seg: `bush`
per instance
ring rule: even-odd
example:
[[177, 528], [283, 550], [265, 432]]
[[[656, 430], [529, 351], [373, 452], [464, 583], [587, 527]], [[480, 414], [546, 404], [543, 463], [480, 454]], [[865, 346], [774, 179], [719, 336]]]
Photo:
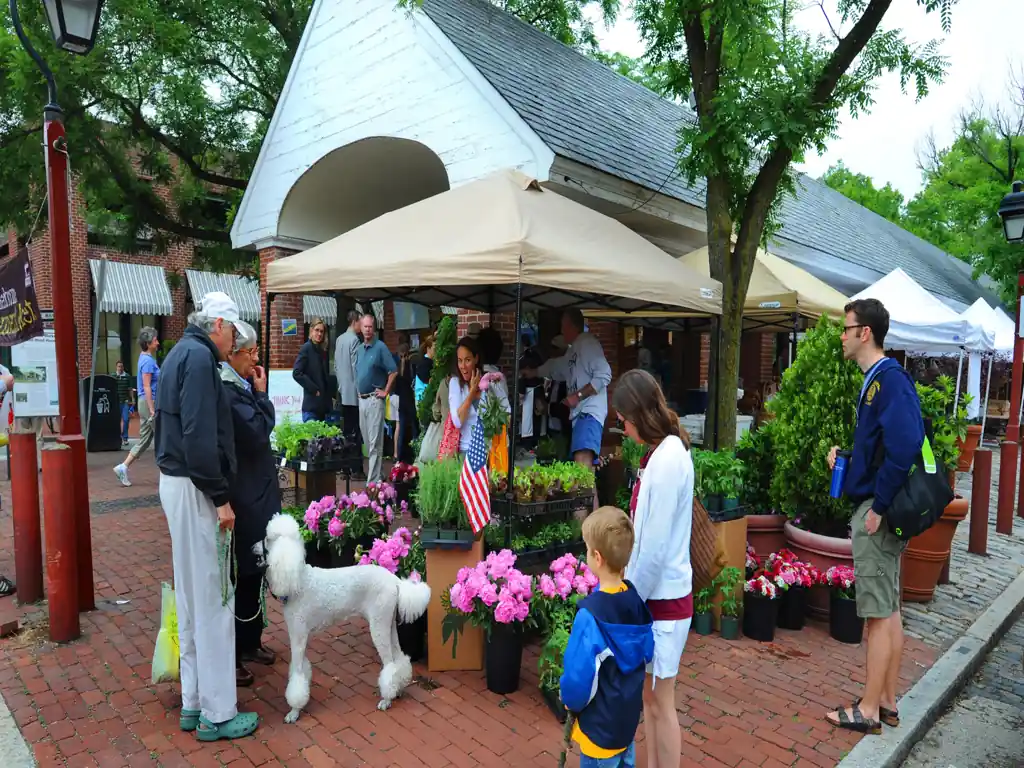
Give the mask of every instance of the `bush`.
[[754, 430], [747, 432], [738, 443], [736, 449], [736, 457], [741, 463], [740, 473], [741, 477], [743, 501], [753, 514], [769, 514], [773, 508], [770, 492], [775, 465], [775, 454], [774, 437], [775, 421], [767, 421]]
[[955, 396], [955, 380], [948, 376], [939, 376], [931, 387], [918, 383], [916, 387], [921, 406], [922, 417], [926, 422], [930, 422], [933, 432], [932, 448], [936, 459], [944, 471], [956, 470], [960, 451], [959, 441], [966, 439], [968, 421], [966, 407], [970, 400], [970, 394], [961, 393], [960, 401], [954, 412]]
[[776, 509], [793, 519], [799, 517], [803, 528], [824, 535], [845, 537], [853, 506], [847, 498], [834, 499], [829, 496], [831, 473], [827, 464], [827, 456], [832, 445], [852, 449], [858, 399], [864, 376], [856, 364], [843, 358], [841, 340], [842, 327], [840, 323], [823, 316], [800, 344], [796, 361], [785, 372], [779, 393], [767, 406], [775, 416], [773, 431], [776, 465], [772, 476], [771, 499]]
[[429, 381], [423, 395], [417, 407], [417, 417], [424, 428], [433, 421], [432, 409], [440, 384], [449, 374], [457, 343], [455, 318], [451, 316], [445, 316], [439, 323], [435, 337], [433, 364]]

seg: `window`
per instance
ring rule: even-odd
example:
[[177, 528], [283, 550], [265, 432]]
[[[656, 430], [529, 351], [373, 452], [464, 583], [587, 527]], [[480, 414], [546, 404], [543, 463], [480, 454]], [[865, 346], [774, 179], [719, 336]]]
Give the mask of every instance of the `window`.
[[131, 347], [131, 366], [130, 371], [134, 373], [138, 372], [138, 360], [142, 351], [139, 346], [138, 341], [138, 337], [143, 327], [150, 327], [158, 330], [158, 339], [162, 343], [163, 339], [159, 334], [160, 328], [157, 323], [157, 317], [154, 315], [130, 315], [130, 339], [129, 343]]
[[[116, 364], [118, 360], [124, 361], [121, 331], [121, 315], [117, 313], [103, 312], [99, 318], [99, 326], [97, 338], [96, 363], [96, 375], [104, 374], [113, 375], [116, 371]], [[134, 367], [129, 368], [126, 363], [126, 370], [134, 371]]]

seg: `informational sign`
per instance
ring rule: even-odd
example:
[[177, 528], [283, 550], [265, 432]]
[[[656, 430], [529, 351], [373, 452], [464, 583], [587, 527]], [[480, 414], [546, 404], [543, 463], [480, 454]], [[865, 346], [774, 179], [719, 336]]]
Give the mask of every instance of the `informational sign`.
[[414, 303], [396, 301], [392, 304], [394, 316], [395, 329], [400, 331], [426, 328], [430, 327], [429, 309], [425, 306]]
[[58, 383], [54, 332], [46, 329], [42, 335], [11, 347], [11, 372], [14, 377], [14, 411], [16, 417], [57, 416], [59, 412]]
[[268, 395], [275, 409], [277, 423], [281, 423], [286, 418], [290, 418], [294, 421], [301, 421], [301, 406], [303, 395], [303, 391], [300, 385], [294, 380], [291, 369], [271, 369], [269, 373], [268, 388]]
[[27, 248], [22, 248], [16, 255], [0, 268], [0, 346], [11, 346], [39, 336], [43, 333], [43, 323], [34, 288], [28, 252]]
[[281, 319], [282, 332], [282, 336], [296, 336], [298, 333], [298, 324], [296, 319]]

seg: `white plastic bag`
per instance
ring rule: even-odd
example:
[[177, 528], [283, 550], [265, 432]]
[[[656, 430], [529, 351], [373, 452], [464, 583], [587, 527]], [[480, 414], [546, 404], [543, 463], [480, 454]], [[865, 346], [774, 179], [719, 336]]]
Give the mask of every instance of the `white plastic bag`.
[[157, 638], [152, 665], [151, 683], [171, 682], [180, 680], [180, 651], [176, 607], [176, 597], [174, 591], [170, 585], [162, 582], [161, 623]]

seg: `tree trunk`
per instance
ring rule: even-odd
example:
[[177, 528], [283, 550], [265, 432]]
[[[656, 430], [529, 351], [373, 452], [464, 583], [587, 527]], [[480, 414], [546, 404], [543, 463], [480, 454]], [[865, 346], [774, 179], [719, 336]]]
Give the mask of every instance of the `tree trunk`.
[[[730, 275], [723, 281], [723, 314], [720, 321], [721, 341], [719, 347], [719, 356], [714, 368], [718, 383], [717, 396], [712, 415], [714, 425], [718, 432], [718, 446], [720, 450], [732, 448], [736, 440], [737, 393], [739, 373], [740, 349], [743, 325], [743, 300], [737, 301], [737, 294], [746, 294], [736, 285], [738, 276]], [[715, 348], [714, 342], [712, 338], [712, 358]]]

